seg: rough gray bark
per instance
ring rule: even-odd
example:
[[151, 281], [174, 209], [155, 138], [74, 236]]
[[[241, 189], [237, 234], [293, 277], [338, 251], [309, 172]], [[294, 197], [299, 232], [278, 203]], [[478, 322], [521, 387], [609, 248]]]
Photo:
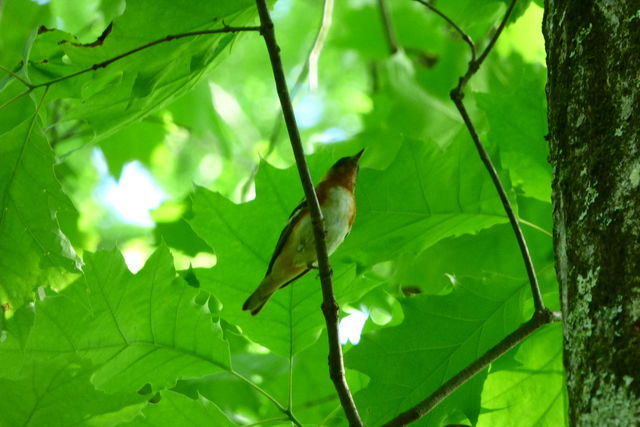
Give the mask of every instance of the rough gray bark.
[[546, 0], [543, 30], [546, 41], [548, 69], [548, 106], [550, 157], [554, 170], [553, 192], [556, 269], [560, 284], [564, 327], [564, 358], [567, 374], [570, 425], [583, 426], [621, 425], [632, 426], [640, 424], [640, 59], [640, 0]]

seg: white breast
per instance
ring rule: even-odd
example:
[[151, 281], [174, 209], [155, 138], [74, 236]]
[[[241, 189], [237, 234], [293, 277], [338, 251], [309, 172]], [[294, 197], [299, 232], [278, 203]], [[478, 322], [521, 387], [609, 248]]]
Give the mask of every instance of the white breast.
[[[355, 207], [353, 199], [348, 191], [342, 187], [333, 187], [329, 192], [322, 209], [325, 225], [327, 251], [330, 256], [343, 241], [350, 230], [349, 224], [349, 220]], [[294, 258], [295, 265], [315, 265], [317, 261], [315, 251], [312, 226], [308, 214], [301, 222], [300, 226], [295, 234], [294, 238], [297, 254]]]
[[330, 207], [322, 209], [325, 222], [326, 232], [326, 239], [328, 254], [331, 255], [343, 241], [349, 231], [349, 220], [354, 208], [354, 202], [349, 191], [342, 187], [335, 187], [330, 190], [328, 195], [329, 199], [325, 205]]

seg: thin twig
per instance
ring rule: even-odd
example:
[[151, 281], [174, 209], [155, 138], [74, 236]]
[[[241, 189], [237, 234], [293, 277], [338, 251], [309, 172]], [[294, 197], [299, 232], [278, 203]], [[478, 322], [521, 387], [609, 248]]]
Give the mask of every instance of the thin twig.
[[559, 312], [554, 312], [547, 310], [534, 313], [532, 318], [506, 337], [461, 371], [442, 385], [432, 394], [412, 408], [400, 414], [385, 424], [384, 427], [391, 427], [404, 426], [422, 417], [426, 414], [443, 400], [493, 362], [523, 341], [536, 330], [549, 323], [562, 320]]
[[535, 311], [540, 311], [544, 310], [544, 303], [542, 298], [538, 281], [526, 241], [512, 206], [510, 202], [505, 189], [487, 151], [480, 140], [476, 130], [463, 102], [460, 94], [456, 88], [451, 94], [452, 99], [458, 109], [469, 132], [480, 157], [490, 175], [496, 189], [498, 193], [504, 209], [508, 217], [520, 249], [527, 273], [534, 302]]
[[535, 311], [539, 312], [545, 309], [533, 263], [525, 238], [505, 189], [487, 151], [481, 141], [465, 106], [463, 101], [465, 85], [475, 73], [495, 44], [506, 24], [518, 0], [512, 0], [501, 22], [487, 46], [476, 61], [471, 62], [467, 71], [460, 79], [457, 87], [451, 91], [451, 98], [461, 115], [482, 161], [490, 175], [510, 222], [520, 249], [527, 273], [534, 302]]
[[542, 233], [549, 237], [553, 237], [552, 233], [551, 233], [540, 226], [529, 221], [519, 218], [518, 220], [520, 224], [526, 225], [531, 228]]
[[1, 110], [22, 97], [28, 95], [31, 91], [31, 89], [26, 89], [4, 103], [0, 105], [0, 110]]
[[281, 403], [265, 390], [233, 369], [229, 369], [228, 372], [244, 382], [266, 397], [269, 400], [278, 407], [278, 409], [286, 415], [288, 419], [296, 425], [302, 427], [302, 424], [296, 418], [293, 414], [290, 408], [285, 408]]
[[[14, 73], [10, 72], [11, 75], [18, 79], [27, 86], [27, 89], [0, 106], [0, 110], [16, 100], [28, 94], [38, 87], [49, 87], [55, 84], [75, 77], [91, 71], [106, 67], [113, 63], [140, 51], [159, 44], [183, 38], [209, 34], [260, 31], [260, 26], [244, 27], [233, 27], [225, 26], [224, 28], [211, 30], [206, 30], [170, 35], [163, 38], [145, 44], [116, 56], [73, 73], [41, 83], [36, 84], [32, 84], [22, 79]], [[1, 70], [8, 72], [10, 71], [4, 67], [0, 66]]]
[[378, 4], [382, 19], [385, 36], [388, 44], [391, 55], [395, 54], [399, 49], [394, 27], [390, 12], [388, 8], [385, 0], [378, 0]]
[[[464, 89], [468, 81], [477, 71], [492, 49], [505, 27], [518, 0], [512, 0], [507, 9], [504, 16], [487, 45], [478, 58], [469, 62], [468, 68], [464, 75], [459, 79], [457, 87], [451, 91], [450, 96], [457, 108], [470, 134], [482, 161], [490, 175], [510, 222], [520, 249], [527, 273], [536, 311], [543, 311], [545, 308], [534, 267], [525, 238], [505, 189], [487, 151], [484, 147], [463, 102]], [[422, 0], [416, 0], [436, 13], [456, 28], [465, 40], [470, 38], [458, 25], [432, 5]], [[472, 56], [474, 51], [472, 48]]]
[[477, 68], [481, 65], [491, 51], [501, 34], [505, 27], [515, 7], [517, 0], [512, 0], [503, 18], [498, 27], [493, 35], [490, 39], [488, 44], [480, 55], [477, 60]]
[[[455, 90], [459, 92], [462, 99], [463, 95], [464, 88], [470, 79], [477, 71], [488, 55], [491, 51], [505, 27], [518, 0], [512, 0], [507, 9], [503, 18], [484, 49], [477, 59], [470, 61], [466, 73], [461, 77]], [[435, 8], [429, 7], [433, 10]]]
[[431, 395], [409, 410], [392, 419], [384, 426], [400, 426], [405, 425], [422, 417], [453, 392], [487, 366], [523, 340], [542, 325], [560, 320], [560, 313], [550, 311], [545, 308], [532, 260], [523, 234], [510, 202], [496, 170], [488, 154], [481, 141], [463, 102], [464, 88], [471, 77], [478, 71], [479, 67], [492, 49], [505, 26], [518, 0], [512, 0], [503, 18], [491, 39], [479, 57], [475, 59], [475, 48], [472, 40], [458, 25], [432, 5], [422, 0], [416, 0], [443, 18], [456, 29], [471, 48], [472, 58], [464, 75], [460, 77], [457, 87], [451, 91], [450, 95], [460, 114], [471, 136], [482, 161], [490, 175], [515, 234], [526, 269], [534, 303], [535, 311], [531, 319], [479, 358], [442, 385]]
[[415, 0], [419, 3], [425, 6], [442, 18], [458, 32], [462, 39], [469, 47], [471, 52], [471, 56], [470, 63], [474, 63], [476, 60], [476, 48], [475, 44], [471, 38], [466, 32], [462, 30], [460, 26], [447, 16], [438, 9], [428, 2], [423, 0]]
[[321, 26], [319, 30], [309, 57], [309, 85], [311, 90], [317, 89], [318, 85], [318, 63], [320, 54], [324, 45], [325, 40], [332, 22], [332, 17], [334, 0], [324, 0], [323, 14]]
[[330, 268], [325, 240], [322, 214], [307, 165], [301, 140], [288, 90], [280, 55], [280, 50], [275, 38], [274, 27], [267, 7], [266, 0], [256, 0], [261, 24], [261, 33], [264, 37], [272, 67], [274, 78], [284, 117], [304, 192], [309, 209], [314, 235], [316, 252], [318, 260], [319, 274], [322, 287], [323, 299], [322, 309], [325, 317], [329, 340], [329, 362], [330, 376], [336, 389], [347, 418], [351, 426], [363, 426], [346, 381], [342, 353], [338, 333], [339, 309], [333, 292]]
[[15, 79], [19, 81], [28, 88], [31, 89], [33, 88], [33, 85], [17, 74], [11, 70], [1, 65], [0, 66], [0, 70], [5, 72], [11, 76]]
[[149, 42], [104, 61], [94, 64], [91, 66], [73, 73], [45, 82], [30, 86], [33, 89], [40, 87], [47, 86], [72, 78], [85, 73], [107, 67], [111, 64], [133, 54], [151, 47], [160, 44], [183, 38], [210, 34], [260, 31], [260, 27], [256, 26], [244, 27], [236, 27], [226, 26], [219, 29], [196, 31], [171, 35]]

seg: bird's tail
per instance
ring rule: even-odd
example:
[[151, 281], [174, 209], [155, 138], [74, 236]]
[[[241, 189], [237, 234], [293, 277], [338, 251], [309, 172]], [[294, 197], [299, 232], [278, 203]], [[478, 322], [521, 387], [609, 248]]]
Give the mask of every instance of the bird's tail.
[[245, 302], [242, 307], [243, 311], [250, 311], [253, 316], [257, 315], [261, 311], [264, 306], [269, 300], [278, 288], [273, 286], [270, 280], [268, 280], [268, 275], [254, 292], [253, 292]]

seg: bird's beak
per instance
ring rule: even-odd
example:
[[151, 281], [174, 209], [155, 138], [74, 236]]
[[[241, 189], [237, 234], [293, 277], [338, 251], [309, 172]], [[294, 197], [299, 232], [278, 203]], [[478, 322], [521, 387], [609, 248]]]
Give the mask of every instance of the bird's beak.
[[354, 160], [357, 162], [358, 162], [361, 156], [365, 150], [364, 148], [361, 150], [355, 155], [351, 158]]

